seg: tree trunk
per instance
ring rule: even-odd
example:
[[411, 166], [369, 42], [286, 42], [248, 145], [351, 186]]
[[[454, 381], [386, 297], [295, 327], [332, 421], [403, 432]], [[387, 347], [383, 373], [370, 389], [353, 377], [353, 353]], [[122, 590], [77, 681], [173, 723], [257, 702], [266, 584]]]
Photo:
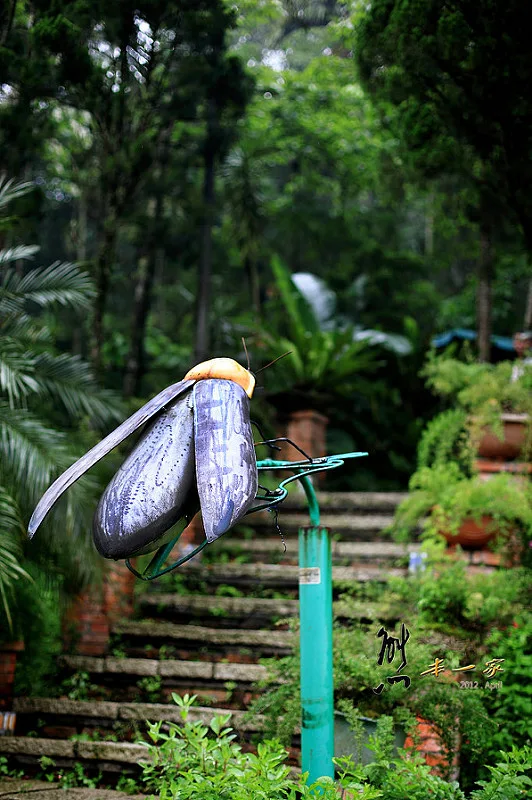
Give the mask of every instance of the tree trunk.
[[492, 289], [493, 267], [493, 252], [490, 227], [486, 224], [482, 224], [480, 234], [480, 250], [478, 266], [477, 313], [478, 357], [481, 362], [489, 362], [491, 345]]
[[123, 384], [124, 396], [129, 397], [138, 394], [141, 380], [144, 374], [145, 354], [144, 345], [147, 320], [151, 305], [151, 298], [155, 272], [161, 251], [157, 246], [157, 235], [162, 209], [162, 199], [160, 193], [156, 199], [151, 234], [149, 238], [150, 248], [148, 256], [140, 259], [135, 290], [131, 332], [131, 342]]
[[528, 285], [527, 299], [526, 303], [524, 320], [523, 327], [523, 331], [528, 331], [532, 330], [532, 278], [531, 278]]
[[93, 324], [93, 343], [91, 353], [91, 360], [96, 376], [101, 374], [101, 354], [104, 337], [104, 326], [103, 322], [110, 282], [111, 266], [113, 261], [117, 237], [117, 219], [115, 211], [108, 211], [101, 244], [96, 261], [96, 296], [94, 305]]
[[209, 352], [210, 340], [209, 319], [212, 269], [212, 234], [214, 207], [215, 152], [212, 138], [208, 133], [204, 161], [203, 202], [204, 215], [201, 232], [200, 259], [198, 281], [195, 357], [197, 362], [205, 360]]
[[424, 240], [424, 252], [427, 257], [432, 257], [434, 253], [434, 194], [432, 191], [427, 198], [425, 213]]
[[[76, 243], [76, 260], [79, 265], [84, 266], [87, 259], [87, 248], [88, 238], [87, 234], [88, 228], [88, 212], [87, 199], [82, 190], [79, 198], [77, 218]], [[83, 342], [84, 334], [86, 330], [84, 325], [76, 324], [72, 328], [72, 351], [74, 355], [83, 356]]]
[[251, 256], [246, 256], [244, 263], [244, 268], [248, 278], [251, 301], [252, 308], [258, 319], [260, 319], [261, 313], [261, 303], [260, 282], [257, 262]]

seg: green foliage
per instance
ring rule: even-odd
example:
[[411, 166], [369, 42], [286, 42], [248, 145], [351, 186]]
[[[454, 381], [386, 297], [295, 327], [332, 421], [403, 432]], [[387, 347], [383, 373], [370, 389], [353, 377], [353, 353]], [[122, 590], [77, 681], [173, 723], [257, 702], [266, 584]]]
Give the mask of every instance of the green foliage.
[[400, 608], [407, 619], [416, 618], [416, 623], [429, 630], [438, 628], [451, 631], [467, 639], [483, 640], [492, 630], [494, 625], [508, 626], [523, 607], [529, 603], [530, 591], [530, 577], [528, 568], [512, 568], [510, 581], [507, 569], [487, 574], [468, 574], [464, 562], [439, 557], [430, 559], [428, 567], [424, 572], [409, 580], [391, 578], [383, 603], [385, 608], [394, 610]]
[[510, 475], [500, 473], [486, 482], [477, 476], [465, 479], [456, 463], [448, 464], [438, 464], [432, 468], [422, 467], [415, 472], [409, 483], [409, 495], [398, 507], [393, 525], [393, 529], [400, 540], [408, 539], [422, 522], [425, 535], [430, 538], [441, 536], [443, 532], [456, 536], [463, 521], [470, 517], [479, 523], [484, 516], [490, 518], [486, 525], [487, 531], [494, 532], [501, 541], [513, 530], [517, 529], [523, 543], [522, 553], [523, 563], [526, 563], [528, 542], [532, 539], [532, 494], [529, 486], [520, 484]]
[[[422, 372], [427, 380], [427, 385], [435, 394], [446, 398], [468, 415], [468, 426], [474, 442], [479, 439], [484, 427], [488, 426], [502, 439], [502, 426], [500, 415], [504, 412], [520, 413], [532, 415], [532, 369], [525, 365], [516, 379], [512, 380], [515, 363], [507, 361], [502, 361], [496, 364], [468, 363], [446, 355], [436, 356], [432, 352]], [[529, 416], [527, 449], [532, 446], [532, 424]]]
[[[229, 725], [230, 715], [214, 717], [208, 725], [189, 721], [189, 711], [195, 699], [187, 695], [182, 698], [174, 694], [173, 699], [181, 708], [182, 725], [168, 723], [168, 732], [162, 730], [163, 722], [149, 725], [149, 734], [153, 744], [147, 745], [149, 758], [143, 764], [143, 780], [148, 790], [155, 791], [160, 800], [168, 800], [175, 797], [206, 800], [224, 799], [244, 800], [250, 796], [269, 800], [321, 798], [335, 800], [341, 791], [343, 796], [355, 795], [366, 800], [425, 800], [429, 797], [439, 800], [467, 800], [456, 782], [450, 783], [432, 774], [420, 756], [393, 758], [393, 726], [391, 718], [384, 716], [378, 721], [376, 735], [370, 738], [370, 746], [375, 755], [375, 761], [366, 766], [354, 763], [351, 757], [335, 758], [338, 780], [322, 778], [311, 786], [306, 785], [304, 774], [298, 778], [290, 778], [290, 769], [285, 765], [286, 751], [275, 741], [267, 740], [258, 744], [257, 754], [245, 753], [235, 741], [235, 735]], [[490, 767], [491, 781], [480, 782], [480, 788], [471, 793], [470, 800], [515, 800], [530, 784], [531, 750], [526, 748], [499, 754], [502, 760]]]
[[138, 680], [136, 685], [140, 691], [142, 698], [151, 703], [156, 703], [161, 701], [162, 684], [162, 680], [160, 676], [147, 676]]
[[[207, 800], [223, 799], [242, 800], [248, 796], [270, 798], [295, 798], [297, 789], [303, 781], [293, 781], [289, 776], [290, 770], [282, 764], [286, 756], [285, 752], [277, 743], [268, 741], [258, 744], [258, 754], [243, 753], [231, 728], [227, 727], [231, 715], [220, 715], [213, 718], [208, 726], [198, 721], [193, 723], [188, 720], [189, 710], [195, 699], [186, 695], [182, 698], [174, 694], [173, 699], [180, 706], [183, 726], [169, 722], [167, 733], [162, 730], [162, 722], [149, 725], [149, 735], [154, 745], [148, 745], [149, 758], [143, 765], [143, 779], [149, 790], [155, 790], [161, 800], [166, 800], [177, 795], [184, 798]], [[317, 793], [305, 789], [304, 797], [318, 797]]]
[[473, 463], [474, 457], [474, 450], [471, 443], [467, 423], [467, 417], [464, 411], [460, 409], [451, 409], [438, 415], [428, 422], [423, 432], [419, 443], [417, 456], [419, 468], [431, 468], [435, 466], [445, 466], [449, 461], [458, 465], [462, 473], [467, 477], [471, 477], [474, 471]]
[[[73, 461], [73, 450], [68, 446], [66, 433], [55, 427], [56, 416], [66, 418], [73, 428], [83, 420], [93, 426], [101, 426], [119, 417], [116, 399], [108, 392], [99, 389], [86, 364], [76, 357], [56, 352], [43, 310], [63, 305], [78, 311], [86, 309], [94, 293], [89, 276], [72, 264], [55, 262], [51, 267], [34, 269], [27, 272], [8, 267], [9, 262], [32, 258], [36, 248], [14, 247], [0, 251], [0, 561], [0, 610], [12, 635], [23, 636], [23, 618], [13, 619], [12, 612], [30, 592], [30, 588], [18, 589], [19, 580], [29, 580], [29, 573], [24, 564], [23, 538], [27, 519], [38, 498], [56, 473], [65, 469]], [[65, 569], [78, 584], [90, 574], [91, 555], [79, 559], [80, 533], [84, 526], [84, 507], [95, 482], [85, 478], [69, 495], [66, 501], [51, 515], [56, 525], [47, 524], [39, 538], [42, 542], [53, 530], [53, 537], [43, 552], [34, 544], [28, 562], [43, 563], [45, 574], [53, 564], [57, 573]], [[18, 184], [2, 179], [0, 183], [0, 208], [27, 192], [28, 184]]]
[[75, 762], [73, 765], [72, 770], [67, 770], [62, 773], [60, 780], [60, 784], [63, 789], [82, 787], [93, 789], [97, 788], [101, 784], [102, 772], [90, 776], [86, 774], [84, 766], [80, 762]]
[[121, 774], [116, 786], [116, 790], [122, 792], [126, 794], [135, 795], [139, 793], [140, 791], [138, 780], [135, 779], [124, 774]]
[[269, 346], [263, 357], [268, 360], [286, 352], [290, 353], [278, 363], [272, 376], [272, 387], [269, 394], [281, 395], [285, 404], [287, 394], [292, 395], [299, 406], [325, 408], [335, 395], [352, 393], [364, 383], [367, 375], [375, 366], [375, 356], [366, 342], [355, 340], [353, 326], [335, 330], [326, 330], [312, 308], [292, 281], [290, 273], [278, 259], [274, 257], [272, 264], [278, 295], [278, 301], [272, 311], [272, 328], [279, 333], [261, 332], [260, 337]]
[[58, 782], [61, 788], [67, 790], [71, 788], [84, 788], [95, 789], [101, 784], [102, 774], [101, 772], [91, 776], [87, 775], [85, 771], [85, 767], [80, 763], [76, 762], [72, 765], [72, 769], [59, 769], [56, 763], [53, 759], [43, 755], [39, 760], [39, 764], [43, 772], [37, 777], [52, 782]]
[[[425, 640], [435, 625], [434, 617], [443, 618], [448, 625], [455, 623], [454, 610], [451, 599], [445, 618], [439, 611], [435, 614], [430, 601], [436, 590], [421, 590], [427, 601], [427, 608], [421, 617], [416, 610], [416, 583], [403, 581], [404, 595], [415, 603], [411, 609], [399, 598], [395, 598], [411, 635], [406, 647], [408, 663], [403, 672], [411, 677], [411, 686], [407, 689], [401, 681], [391, 686], [387, 684], [386, 677], [394, 673], [394, 666], [385, 661], [380, 667], [377, 663], [381, 642], [376, 636], [380, 625], [375, 623], [373, 633], [364, 626], [334, 627], [334, 660], [335, 706], [345, 713], [346, 709], [357, 709], [347, 717], [392, 715], [396, 724], [411, 728], [416, 714], [432, 721], [441, 733], [442, 741], [450, 753], [455, 747], [456, 718], [459, 718], [463, 737], [470, 742], [464, 751], [473, 763], [483, 757], [485, 746], [478, 728], [481, 722], [486, 735], [492, 727], [479, 695], [462, 690], [445, 674], [437, 678], [420, 675], [433, 663], [435, 656], [445, 657], [447, 666], [459, 666], [461, 656], [447, 646], [442, 653], [434, 643], [428, 645]], [[286, 745], [290, 744], [295, 726], [300, 723], [299, 657], [297, 653], [292, 656], [264, 661], [268, 669], [269, 679], [259, 684], [260, 694], [248, 711], [249, 716], [259, 713], [264, 714], [266, 719], [265, 736], [274, 736]], [[382, 681], [386, 689], [378, 697], [373, 691]], [[445, 607], [445, 596], [439, 604]], [[465, 607], [467, 601], [463, 598], [461, 607]]]
[[95, 685], [90, 682], [90, 676], [88, 672], [82, 671], [76, 671], [62, 682], [61, 689], [61, 693], [64, 693], [70, 699], [80, 701], [85, 701], [89, 699], [91, 691], [96, 688]]
[[62, 578], [58, 576], [47, 576], [33, 564], [29, 563], [27, 568], [32, 581], [18, 581], [13, 596], [13, 612], [15, 627], [12, 635], [24, 639], [25, 645], [24, 650], [17, 656], [17, 665], [15, 691], [22, 696], [46, 696], [48, 692], [54, 688], [57, 668], [57, 658], [61, 650], [61, 614], [63, 606]]
[[[505, 658], [503, 666], [505, 670], [502, 676], [502, 688], [490, 694], [485, 701], [488, 712], [497, 726], [497, 730], [490, 739], [490, 760], [497, 749], [509, 750], [513, 746], [521, 747], [530, 740], [530, 720], [532, 716], [532, 693], [530, 683], [530, 673], [532, 666], [532, 615], [528, 609], [515, 615], [513, 622], [505, 629], [494, 629], [485, 644], [490, 654], [503, 653]], [[525, 607], [530, 607], [530, 600]]]
[[[482, 213], [504, 230], [502, 210], [507, 205], [523, 229], [529, 254], [531, 206], [527, 190], [530, 166], [529, 138], [532, 127], [532, 106], [522, 100], [532, 65], [527, 39], [523, 35], [520, 3], [515, 0], [502, 3], [493, 0], [467, 1], [456, 7], [441, 3], [422, 4], [392, 0], [377, 0], [360, 17], [354, 46], [364, 82], [380, 98], [393, 104], [398, 112], [400, 136], [421, 179], [454, 170], [470, 185], [474, 185], [482, 199]], [[510, 145], [515, 136], [519, 138], [519, 146]]]
[[502, 759], [493, 766], [487, 765], [490, 773], [490, 780], [477, 782], [482, 788], [471, 793], [471, 800], [518, 800], [527, 794], [532, 786], [531, 772], [532, 768], [532, 751], [530, 747], [526, 746], [520, 749], [513, 747], [510, 752], [501, 752], [497, 755]]

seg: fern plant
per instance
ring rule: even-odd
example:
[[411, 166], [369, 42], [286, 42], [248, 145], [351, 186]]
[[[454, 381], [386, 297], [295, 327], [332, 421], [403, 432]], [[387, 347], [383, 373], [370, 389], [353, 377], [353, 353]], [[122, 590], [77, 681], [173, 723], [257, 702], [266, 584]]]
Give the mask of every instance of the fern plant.
[[[27, 521], [39, 497], [53, 479], [77, 458], [72, 442], [82, 419], [94, 430], [120, 417], [115, 396], [98, 387], [87, 364], [78, 357], [57, 352], [44, 312], [59, 306], [67, 306], [78, 311], [87, 311], [94, 293], [89, 275], [73, 264], [56, 262], [45, 268], [21, 269], [21, 265], [32, 260], [39, 249], [34, 246], [18, 245], [0, 251], [0, 639], [20, 634], [13, 617], [19, 581], [29, 581], [28, 559], [55, 573], [66, 573], [75, 585], [89, 579], [94, 563], [86, 534], [88, 505], [96, 485], [93, 478], [82, 481], [69, 492], [67, 498], [51, 516], [43, 532], [25, 553], [24, 541]], [[31, 184], [17, 183], [0, 177], [0, 216], [9, 203], [32, 188]], [[4, 231], [11, 221], [4, 219]]]
[[447, 399], [467, 415], [467, 424], [472, 442], [477, 444], [486, 428], [490, 428], [499, 439], [503, 439], [503, 427], [501, 413], [513, 413], [522, 415], [527, 427], [527, 435], [522, 457], [527, 458], [532, 451], [532, 367], [525, 364], [516, 378], [512, 379], [515, 362], [509, 361], [502, 361], [497, 364], [463, 362], [446, 354], [440, 355], [431, 353], [421, 373], [426, 379], [427, 386], [434, 394]]

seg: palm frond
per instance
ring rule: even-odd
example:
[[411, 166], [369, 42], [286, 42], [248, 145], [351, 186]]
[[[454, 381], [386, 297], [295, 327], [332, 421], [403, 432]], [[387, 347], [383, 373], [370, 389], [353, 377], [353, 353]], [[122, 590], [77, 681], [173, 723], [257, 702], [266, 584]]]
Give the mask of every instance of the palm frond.
[[28, 573], [22, 568], [21, 563], [23, 558], [22, 543], [22, 538], [24, 534], [24, 527], [18, 505], [15, 499], [4, 487], [0, 485], [0, 605], [3, 609], [10, 631], [12, 627], [12, 622], [10, 606], [10, 596], [14, 582], [20, 578], [30, 579]]
[[0, 175], [0, 208], [2, 208], [15, 199], [25, 194], [35, 187], [32, 182], [17, 182], [13, 179], [9, 179], [4, 175]]
[[74, 419], [85, 414], [89, 415], [94, 422], [101, 426], [121, 418], [122, 414], [115, 394], [109, 391], [100, 389], [95, 381], [88, 364], [79, 357], [66, 354], [56, 355], [45, 352], [35, 357], [35, 374], [40, 392], [45, 391], [62, 402], [69, 416]]
[[0, 266], [19, 260], [31, 260], [35, 254], [40, 250], [39, 246], [35, 245], [21, 245], [8, 249], [0, 250]]
[[15, 482], [21, 483], [33, 502], [50, 482], [52, 477], [58, 468], [64, 468], [68, 463], [68, 453], [65, 434], [59, 432], [48, 427], [32, 413], [18, 408], [15, 414], [8, 404], [0, 399], [0, 475], [10, 474]]
[[1, 297], [0, 300], [0, 338], [7, 337], [17, 341], [21, 346], [30, 347], [36, 344], [40, 345], [52, 342], [52, 336], [49, 328], [39, 320], [31, 317], [27, 314], [23, 312], [1, 316]]
[[0, 392], [6, 393], [11, 407], [20, 402], [27, 394], [38, 391], [39, 386], [33, 375], [35, 367], [35, 360], [30, 353], [23, 351], [18, 341], [2, 336], [0, 340]]
[[48, 267], [31, 270], [25, 276], [21, 277], [12, 269], [6, 271], [0, 282], [0, 300], [14, 304], [21, 301], [31, 301], [41, 306], [47, 306], [56, 303], [84, 309], [90, 307], [90, 301], [95, 293], [92, 281], [88, 273], [80, 270], [78, 266], [69, 262], [55, 262]]

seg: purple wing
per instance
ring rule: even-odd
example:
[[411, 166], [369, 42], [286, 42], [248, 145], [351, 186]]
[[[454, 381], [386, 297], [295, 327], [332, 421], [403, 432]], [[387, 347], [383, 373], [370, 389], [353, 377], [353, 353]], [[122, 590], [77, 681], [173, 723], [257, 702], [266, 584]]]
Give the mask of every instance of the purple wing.
[[151, 552], [165, 542], [165, 534], [182, 517], [190, 517], [199, 509], [199, 503], [195, 483], [192, 396], [186, 395], [180, 397], [163, 410], [143, 434], [107, 487], [100, 500], [93, 520], [93, 537], [96, 548], [106, 558], [120, 559]]
[[169, 403], [174, 400], [194, 385], [194, 380], [184, 380], [170, 386], [165, 389], [136, 412], [111, 433], [66, 470], [48, 489], [39, 502], [30, 520], [28, 527], [28, 534], [31, 539], [46, 515], [58, 499], [76, 480], [132, 433], [144, 424]]
[[249, 419], [249, 400], [244, 390], [237, 384], [228, 380], [206, 379], [198, 382], [194, 388], [194, 436], [195, 440], [197, 485], [206, 537], [210, 543], [224, 533], [241, 519], [252, 504], [257, 492], [258, 478], [251, 426]]

